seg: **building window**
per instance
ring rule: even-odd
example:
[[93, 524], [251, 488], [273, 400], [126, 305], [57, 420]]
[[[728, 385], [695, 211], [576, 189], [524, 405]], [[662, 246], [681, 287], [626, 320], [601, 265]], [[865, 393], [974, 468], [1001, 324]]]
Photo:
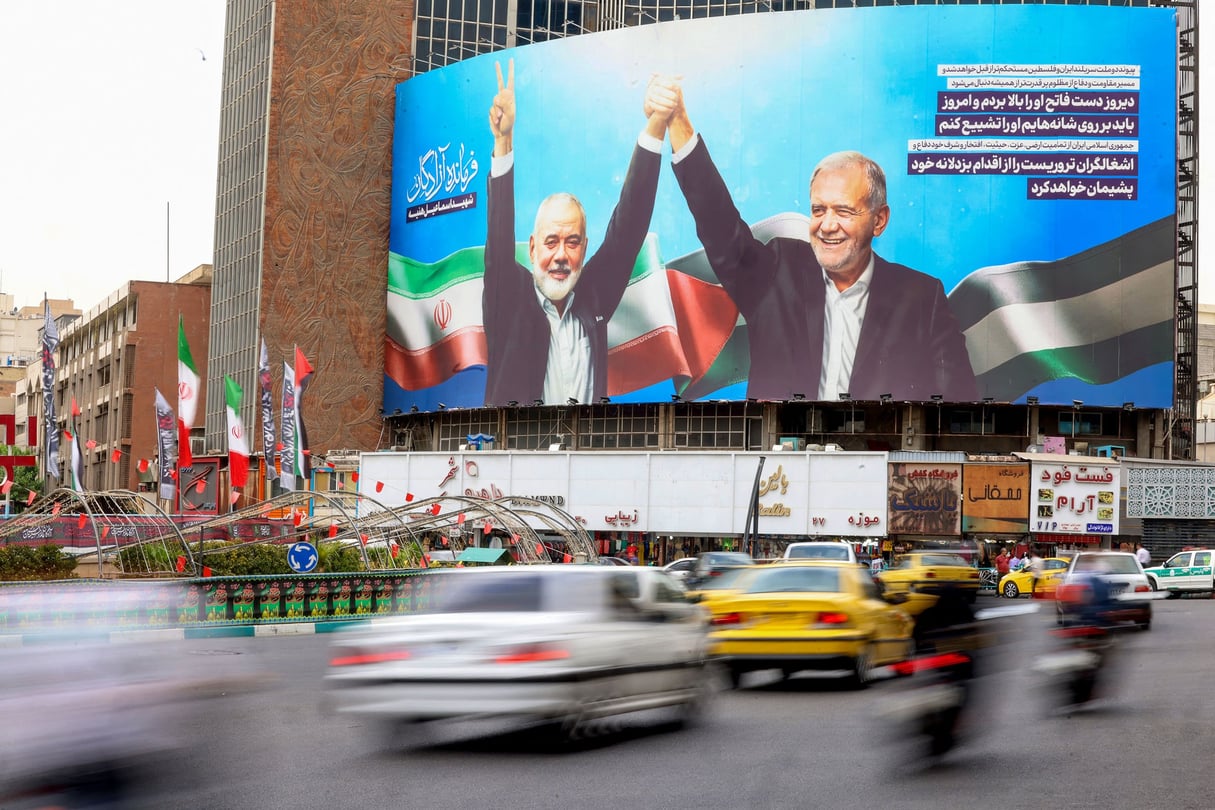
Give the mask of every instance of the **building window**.
[[579, 449], [658, 449], [658, 410], [656, 404], [644, 405], [601, 405], [589, 407], [579, 421], [577, 444]]
[[498, 423], [496, 411], [489, 409], [475, 409], [466, 411], [449, 412], [444, 415], [439, 426], [439, 440], [438, 451], [443, 452], [453, 452], [458, 450], [460, 446], [468, 444], [468, 436], [479, 434], [496, 436]]
[[693, 449], [747, 449], [747, 428], [746, 403], [722, 403], [718, 404], [705, 404], [702, 409], [694, 413], [676, 412], [674, 423], [674, 444], [676, 448]]

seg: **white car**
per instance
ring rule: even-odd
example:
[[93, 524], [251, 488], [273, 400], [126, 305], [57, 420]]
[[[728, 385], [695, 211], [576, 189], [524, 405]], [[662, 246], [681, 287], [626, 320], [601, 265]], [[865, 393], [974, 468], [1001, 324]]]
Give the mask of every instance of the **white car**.
[[683, 722], [695, 717], [718, 683], [707, 657], [707, 612], [688, 600], [681, 586], [658, 568], [598, 566], [515, 566], [442, 571], [428, 576], [429, 608], [425, 613], [380, 620], [335, 639], [325, 682], [329, 709], [368, 718], [385, 732], [382, 741], [391, 746], [427, 744], [472, 725], [474, 731], [500, 730], [518, 726], [550, 725], [566, 739], [581, 737], [599, 718], [671, 706]]
[[1212, 564], [1213, 549], [1198, 549], [1182, 551], [1172, 556], [1162, 565], [1145, 569], [1153, 590], [1158, 590], [1178, 593], [1215, 591], [1215, 569]]
[[783, 560], [824, 559], [856, 563], [858, 560], [854, 549], [849, 543], [830, 541], [807, 541], [790, 543], [784, 550]]
[[1067, 569], [1056, 588], [1057, 622], [1064, 625], [1070, 618], [1067, 586], [1079, 583], [1089, 576], [1099, 576], [1109, 583], [1110, 596], [1123, 602], [1126, 606], [1116, 611], [1115, 620], [1132, 622], [1141, 629], [1150, 630], [1152, 616], [1152, 608], [1149, 596], [1153, 590], [1147, 576], [1135, 555], [1127, 552], [1096, 551], [1077, 553], [1071, 560]]
[[672, 562], [663, 567], [664, 571], [677, 580], [686, 580], [695, 568], [697, 561], [697, 557], [685, 557]]

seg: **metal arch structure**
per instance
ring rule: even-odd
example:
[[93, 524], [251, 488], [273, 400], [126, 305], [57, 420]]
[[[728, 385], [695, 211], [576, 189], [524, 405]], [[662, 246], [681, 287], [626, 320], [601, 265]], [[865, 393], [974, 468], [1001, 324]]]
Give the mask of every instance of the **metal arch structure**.
[[531, 498], [508, 496], [498, 500], [508, 502], [512, 511], [517, 514], [537, 519], [548, 528], [562, 537], [569, 552], [576, 557], [581, 554], [586, 562], [598, 562], [598, 553], [593, 538], [576, 517], [551, 503]]
[[[0, 540], [10, 541], [31, 529], [77, 515], [80, 530], [91, 530], [95, 549], [76, 558], [82, 562], [96, 561], [98, 578], [105, 578], [107, 562], [113, 566], [120, 576], [177, 576], [177, 560], [183, 556], [188, 563], [193, 563], [191, 551], [175, 521], [153, 501], [129, 490], [87, 491], [82, 492], [60, 487], [45, 495], [24, 512], [0, 524]], [[138, 566], [128, 565], [137, 560]]]
[[196, 575], [201, 572], [203, 560], [207, 554], [219, 550], [207, 550], [206, 539], [221, 535], [232, 536], [231, 527], [242, 522], [267, 518], [281, 520], [283, 531], [267, 536], [238, 541], [236, 545], [256, 545], [270, 543], [290, 543], [313, 540], [319, 533], [335, 544], [358, 547], [366, 570], [401, 568], [407, 560], [399, 560], [399, 554], [392, 553], [392, 541], [399, 536], [408, 537], [408, 528], [395, 516], [385, 519], [384, 515], [391, 512], [385, 505], [368, 496], [355, 492], [328, 492], [301, 490], [285, 492], [270, 499], [189, 526], [185, 531], [194, 537]]

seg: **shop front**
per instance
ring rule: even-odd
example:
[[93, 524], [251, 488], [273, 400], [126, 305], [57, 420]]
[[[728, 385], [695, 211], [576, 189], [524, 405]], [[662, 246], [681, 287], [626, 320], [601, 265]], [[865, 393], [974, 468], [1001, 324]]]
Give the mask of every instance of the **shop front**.
[[1026, 456], [1030, 461], [1030, 489], [1032, 493], [1029, 516], [1032, 543], [1036, 545], [1041, 556], [1061, 556], [1083, 550], [1118, 549], [1120, 527], [1120, 465], [1107, 458], [1050, 454], [1032, 454]]

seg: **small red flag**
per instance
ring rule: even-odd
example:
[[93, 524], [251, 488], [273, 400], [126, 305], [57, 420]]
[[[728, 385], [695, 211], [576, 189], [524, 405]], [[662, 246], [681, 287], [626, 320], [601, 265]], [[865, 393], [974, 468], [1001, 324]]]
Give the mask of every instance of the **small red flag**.
[[338, 528], [336, 524], [330, 524], [328, 531], [328, 537], [331, 539], [336, 537], [338, 532]]
[[298, 526], [301, 524], [303, 515], [302, 513], [293, 511], [292, 516], [294, 526]]
[[121, 449], [116, 449], [112, 451], [111, 458], [112, 463], [119, 463], [122, 453]]
[[430, 563], [430, 558], [429, 554], [424, 554], [422, 558], [424, 565], [423, 567], [429, 567]]
[[178, 555], [176, 562], [176, 571], [180, 573], [184, 572], [186, 563], [186, 557], [183, 555]]
[[405, 501], [408, 502], [413, 501], [414, 497], [413, 493], [407, 492], [405, 496]]
[[103, 539], [107, 537], [110, 531], [110, 525], [103, 525], [101, 535]]
[[436, 516], [440, 513], [441, 507], [439, 503], [434, 503], [431, 508], [431, 513]]
[[141, 458], [138, 463], [137, 468], [140, 473], [146, 473], [149, 468], [149, 461], [145, 458]]
[[212, 568], [204, 566], [202, 569], [202, 577], [208, 577], [212, 576]]
[[457, 524], [461, 525], [466, 521], [466, 516], [464, 513], [460, 513], [457, 518]]
[[57, 502], [52, 505], [52, 516], [58, 516], [61, 510], [61, 505]]
[[493, 528], [491, 521], [486, 520], [484, 524], [483, 529], [484, 533], [487, 534], [491, 533]]
[[350, 473], [350, 477], [353, 483], [358, 483], [359, 479], [359, 473], [357, 471]]
[[563, 557], [563, 562], [567, 564], [571, 563], [573, 558], [570, 554], [564, 552]]
[[[365, 534], [360, 534], [360, 540], [362, 545], [366, 545], [368, 541], [368, 536]], [[395, 550], [395, 545], [394, 548]]]
[[88, 519], [86, 513], [80, 513], [77, 520], [78, 528], [84, 529]]
[[73, 441], [73, 436], [71, 432], [66, 430], [65, 429], [64, 434], [68, 441]]
[[512, 534], [510, 537], [510, 545], [516, 545], [520, 539], [517, 534]]
[[449, 544], [449, 539], [445, 536], [441, 536], [440, 541], [441, 539], [441, 544], [445, 546]]
[[76, 398], [73, 396], [71, 399], [71, 410], [72, 416], [81, 416], [81, 411], [78, 405]]
[[0, 487], [0, 491], [5, 495], [9, 495], [12, 489], [13, 483], [12, 479], [7, 479]]
[[91, 450], [96, 448], [97, 443], [94, 439], [90, 439], [85, 442], [86, 448]]
[[535, 547], [536, 554], [539, 556], [544, 556], [545, 554], [544, 547], [542, 543], [537, 543]]
[[34, 490], [30, 490], [27, 497], [27, 505], [32, 505], [36, 498], [37, 494]]
[[344, 483], [341, 479], [337, 480], [336, 485], [338, 489], [344, 489]]
[[394, 559], [398, 557], [399, 551], [399, 546], [394, 543], [391, 547], [391, 555]]
[[381, 481], [377, 481], [375, 484], [375, 491], [378, 493], [382, 492], [384, 488], [384, 483]]
[[178, 470], [174, 469], [169, 471], [169, 476], [173, 481], [177, 482], [179, 478]]

